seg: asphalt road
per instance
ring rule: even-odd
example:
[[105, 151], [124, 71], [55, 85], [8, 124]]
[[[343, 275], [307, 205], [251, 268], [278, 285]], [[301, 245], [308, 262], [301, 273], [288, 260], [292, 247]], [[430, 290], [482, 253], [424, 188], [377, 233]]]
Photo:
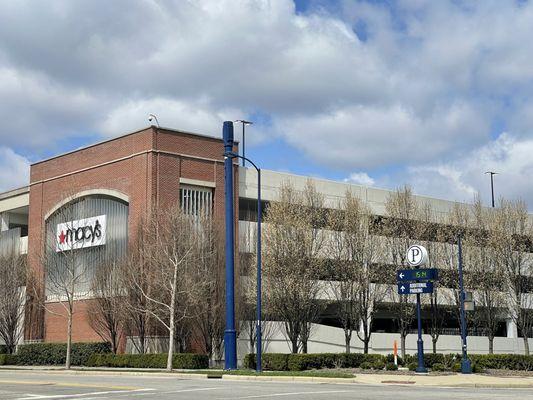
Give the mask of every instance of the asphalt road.
[[215, 379], [186, 379], [146, 374], [138, 375], [43, 373], [32, 371], [0, 371], [0, 399], [34, 400], [39, 399], [79, 399], [83, 400], [94, 399], [155, 399], [160, 400], [175, 399], [294, 399], [328, 400], [339, 399], [384, 399], [388, 400], [447, 399], [457, 400], [464, 399], [533, 399], [533, 389], [492, 389], [415, 387], [407, 385], [370, 386], [355, 384], [333, 384], [249, 381], [235, 381]]

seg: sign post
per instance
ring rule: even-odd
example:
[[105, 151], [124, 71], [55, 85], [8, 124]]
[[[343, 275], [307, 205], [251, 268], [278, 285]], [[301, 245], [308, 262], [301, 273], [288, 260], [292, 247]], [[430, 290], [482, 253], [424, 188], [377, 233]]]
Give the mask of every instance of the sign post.
[[417, 269], [402, 270], [397, 271], [398, 294], [416, 294], [417, 302], [417, 313], [418, 335], [417, 343], [418, 357], [418, 364], [416, 372], [421, 373], [428, 372], [424, 365], [421, 312], [421, 300], [420, 295], [424, 293], [433, 293], [433, 280], [438, 279], [438, 271], [435, 269], [418, 269], [427, 263], [428, 259], [428, 255], [427, 251], [423, 246], [417, 245], [411, 245], [407, 251], [407, 261], [410, 266]]

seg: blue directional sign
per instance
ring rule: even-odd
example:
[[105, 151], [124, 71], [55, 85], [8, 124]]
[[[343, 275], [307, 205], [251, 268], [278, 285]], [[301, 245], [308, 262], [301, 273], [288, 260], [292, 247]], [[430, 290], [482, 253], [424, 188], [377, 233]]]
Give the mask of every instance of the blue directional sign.
[[397, 271], [397, 282], [422, 281], [432, 281], [438, 279], [438, 269], [406, 269]]
[[425, 294], [433, 292], [433, 282], [398, 282], [398, 293], [406, 295], [411, 294]]

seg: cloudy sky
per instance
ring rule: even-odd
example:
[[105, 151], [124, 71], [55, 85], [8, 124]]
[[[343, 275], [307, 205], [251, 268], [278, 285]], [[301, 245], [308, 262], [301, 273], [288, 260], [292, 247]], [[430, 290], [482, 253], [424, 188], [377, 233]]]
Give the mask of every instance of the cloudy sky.
[[469, 202], [478, 191], [485, 203], [489, 202], [489, 178], [483, 173], [489, 169], [499, 172], [495, 179], [497, 195], [524, 199], [533, 206], [533, 3], [515, 0], [452, 1], [416, 0], [308, 0], [101, 0], [22, 0], [1, 2], [0, 17], [0, 191], [27, 183], [28, 163], [148, 125], [147, 113], [155, 113], [163, 126], [220, 136], [222, 121], [246, 118], [256, 122], [247, 132], [247, 154], [265, 168], [390, 188], [409, 183], [416, 193]]

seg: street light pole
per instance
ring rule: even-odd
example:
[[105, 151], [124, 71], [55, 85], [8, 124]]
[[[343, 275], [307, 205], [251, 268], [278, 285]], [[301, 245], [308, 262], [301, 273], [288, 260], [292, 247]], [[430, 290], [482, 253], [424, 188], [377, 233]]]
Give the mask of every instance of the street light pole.
[[494, 183], [493, 178], [495, 174], [497, 174], [498, 173], [492, 171], [488, 171], [484, 173], [486, 174], [490, 174], [491, 186], [492, 207], [493, 209], [495, 206], [494, 188]]
[[253, 123], [252, 121], [242, 120], [237, 120], [234, 122], [242, 123], [242, 157], [237, 157], [242, 159], [242, 165], [244, 168], [246, 160], [247, 161], [250, 161], [246, 158], [245, 153], [245, 126], [248, 125], [252, 125]]
[[[234, 206], [233, 183], [233, 159], [226, 156], [224, 160], [225, 182], [225, 229], [226, 233], [225, 254], [225, 267], [226, 303], [226, 325], [224, 335], [225, 359], [225, 370], [233, 370], [237, 368], [236, 338], [235, 321], [234, 275], [234, 253], [235, 249], [234, 244]], [[229, 121], [225, 121], [223, 125], [224, 154], [231, 153], [233, 150], [234, 141], [233, 122]]]
[[462, 242], [461, 233], [458, 236], [458, 266], [459, 272], [460, 306], [461, 328], [462, 347], [462, 351], [461, 372], [464, 374], [469, 374], [472, 372], [470, 360], [468, 359], [467, 352], [467, 330], [466, 326], [465, 303], [465, 295], [463, 281], [463, 274], [462, 251]]
[[253, 162], [249, 159], [243, 156], [241, 156], [231, 151], [224, 154], [226, 159], [240, 158], [244, 161], [247, 161], [256, 169], [258, 178], [257, 207], [257, 243], [256, 247], [257, 273], [257, 316], [256, 335], [257, 341], [256, 348], [257, 346], [256, 359], [256, 372], [262, 372], [262, 268], [261, 270], [262, 262], [262, 242], [261, 237], [262, 215], [261, 186], [261, 169]]

